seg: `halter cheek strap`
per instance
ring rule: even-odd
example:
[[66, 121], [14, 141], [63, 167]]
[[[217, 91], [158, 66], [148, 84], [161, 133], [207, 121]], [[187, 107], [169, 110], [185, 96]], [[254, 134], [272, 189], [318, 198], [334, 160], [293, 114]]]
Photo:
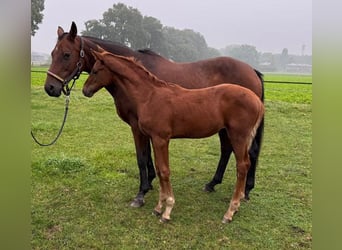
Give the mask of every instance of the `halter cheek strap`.
[[[74, 85], [75, 82], [79, 77], [82, 71], [81, 72], [82, 63], [81, 61], [84, 57], [84, 42], [82, 38], [83, 37], [80, 37], [81, 43], [80, 54], [80, 58], [76, 65], [76, 67], [74, 71], [72, 72], [70, 76], [65, 79], [52, 72], [49, 70], [48, 69], [47, 74], [51, 76], [60, 81], [63, 85], [62, 90], [64, 94], [68, 96], [69, 95], [71, 90]], [[69, 89], [68, 83], [72, 80], [74, 80], [71, 87]], [[65, 86], [65, 90], [64, 88]]]
[[47, 73], [49, 75], [55, 78], [61, 82], [64, 83], [64, 79], [60, 77], [52, 72], [48, 70]]

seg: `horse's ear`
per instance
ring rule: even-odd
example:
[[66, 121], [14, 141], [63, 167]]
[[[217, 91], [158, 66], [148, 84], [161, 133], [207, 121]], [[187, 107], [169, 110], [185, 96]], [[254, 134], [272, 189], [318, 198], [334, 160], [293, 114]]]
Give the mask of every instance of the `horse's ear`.
[[59, 39], [64, 33], [64, 31], [62, 27], [58, 26], [57, 32]]
[[76, 38], [77, 34], [77, 27], [75, 23], [76, 22], [72, 22], [72, 24], [69, 32], [69, 36], [71, 40], [74, 40]]

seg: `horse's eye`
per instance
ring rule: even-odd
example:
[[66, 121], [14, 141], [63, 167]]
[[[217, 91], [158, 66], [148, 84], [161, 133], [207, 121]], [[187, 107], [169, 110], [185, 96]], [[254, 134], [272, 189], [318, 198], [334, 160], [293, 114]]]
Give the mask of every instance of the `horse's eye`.
[[64, 53], [63, 57], [65, 60], [69, 59], [71, 54], [69, 53]]
[[92, 75], [96, 75], [97, 73], [97, 71], [96, 70], [92, 70], [91, 73]]

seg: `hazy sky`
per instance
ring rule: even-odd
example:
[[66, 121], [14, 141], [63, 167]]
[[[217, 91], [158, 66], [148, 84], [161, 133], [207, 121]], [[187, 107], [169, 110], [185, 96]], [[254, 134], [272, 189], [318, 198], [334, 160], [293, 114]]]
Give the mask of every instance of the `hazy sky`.
[[264, 52], [281, 53], [283, 48], [287, 48], [290, 54], [302, 54], [302, 45], [305, 45], [304, 54], [312, 55], [312, 0], [306, 0], [123, 0], [119, 1], [111, 0], [45, 0], [45, 6], [43, 22], [39, 25], [39, 29], [36, 34], [31, 40], [31, 47], [33, 51], [50, 53], [56, 43], [58, 26], [63, 27], [65, 31], [69, 31], [72, 20], [76, 22], [79, 32], [85, 29], [84, 23], [92, 19], [101, 20], [104, 12], [113, 7], [113, 4], [120, 2], [138, 9], [142, 15], [155, 17], [165, 26], [174, 27], [178, 29], [191, 29], [202, 34], [206, 39], [208, 46], [219, 49], [232, 44], [246, 44], [255, 46], [258, 51]]

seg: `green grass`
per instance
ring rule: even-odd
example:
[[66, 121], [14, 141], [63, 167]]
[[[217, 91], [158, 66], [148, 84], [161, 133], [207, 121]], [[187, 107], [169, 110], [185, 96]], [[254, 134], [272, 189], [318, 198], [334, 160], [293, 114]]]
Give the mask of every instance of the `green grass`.
[[270, 74], [265, 74], [265, 78], [264, 76], [265, 81], [277, 81], [282, 82], [280, 81], [291, 82], [297, 82], [308, 83], [312, 83], [312, 75], [305, 75], [287, 74], [269, 73]]
[[[170, 147], [171, 180], [174, 190], [176, 201], [172, 214], [172, 221], [168, 224], [162, 224], [151, 213], [158, 199], [158, 180], [153, 181], [155, 189], [146, 195], [146, 205], [136, 210], [128, 205], [138, 190], [139, 178], [132, 135], [129, 126], [120, 120], [117, 116], [111, 96], [105, 91], [99, 91], [91, 100], [82, 96], [81, 89], [86, 75], [82, 75], [71, 95], [69, 115], [62, 135], [55, 145], [50, 147], [41, 147], [32, 142], [32, 249], [240, 249], [312, 249], [312, 134], [311, 85], [265, 84], [266, 108], [265, 131], [263, 146], [258, 166], [256, 187], [251, 191], [251, 200], [242, 204], [232, 223], [223, 226], [221, 219], [228, 207], [235, 183], [234, 157], [230, 162], [223, 183], [217, 186], [216, 192], [208, 194], [202, 191], [203, 185], [210, 180], [215, 170], [219, 155], [219, 144], [217, 136], [196, 140], [184, 139], [172, 140]], [[43, 88], [46, 75], [39, 73], [32, 73], [32, 110], [31, 114], [33, 131], [38, 138], [47, 144], [56, 135], [63, 117], [64, 107], [64, 98], [52, 98], [46, 95]]]

